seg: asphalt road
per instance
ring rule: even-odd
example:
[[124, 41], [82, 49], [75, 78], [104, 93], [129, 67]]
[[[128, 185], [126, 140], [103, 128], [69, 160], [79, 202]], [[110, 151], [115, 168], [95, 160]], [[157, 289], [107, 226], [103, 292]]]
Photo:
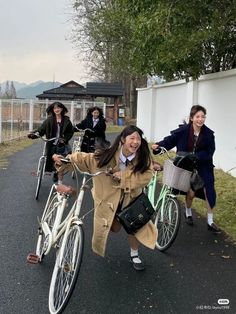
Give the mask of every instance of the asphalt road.
[[[149, 250], [142, 247], [140, 252], [146, 264], [146, 270], [140, 273], [133, 270], [129, 261], [129, 249], [124, 230], [117, 234], [111, 234], [108, 242], [106, 258], [102, 258], [94, 254], [91, 250], [92, 214], [85, 219], [85, 248], [83, 262], [76, 287], [65, 314], [157, 314], [181, 314], [236, 313], [236, 253], [235, 246], [229, 242], [224, 234], [214, 235], [207, 230], [205, 220], [195, 215], [195, 225], [191, 227], [185, 224], [182, 219], [180, 230], [176, 240], [172, 247], [165, 253]], [[37, 232], [37, 217], [41, 216], [52, 181], [51, 177], [45, 177], [38, 202], [34, 198], [36, 179], [30, 172], [36, 169], [37, 161], [42, 149], [41, 143], [36, 143], [11, 157], [7, 169], [0, 169], [0, 314], [17, 314], [48, 313], [48, 294], [50, 279], [55, 258], [54, 251], [49, 254], [41, 265], [32, 265], [26, 262], [27, 253], [35, 251]], [[87, 193], [85, 200], [84, 211], [91, 209], [92, 205], [91, 195]], [[229, 305], [218, 304], [218, 299], [229, 299]]]

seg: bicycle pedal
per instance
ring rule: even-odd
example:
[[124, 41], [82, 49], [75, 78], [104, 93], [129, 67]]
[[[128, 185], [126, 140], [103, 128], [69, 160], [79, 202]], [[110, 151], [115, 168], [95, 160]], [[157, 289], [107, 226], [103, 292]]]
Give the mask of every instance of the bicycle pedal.
[[40, 262], [40, 257], [37, 255], [33, 253], [29, 253], [31, 254], [28, 254], [27, 259], [28, 262], [32, 264], [36, 264]]

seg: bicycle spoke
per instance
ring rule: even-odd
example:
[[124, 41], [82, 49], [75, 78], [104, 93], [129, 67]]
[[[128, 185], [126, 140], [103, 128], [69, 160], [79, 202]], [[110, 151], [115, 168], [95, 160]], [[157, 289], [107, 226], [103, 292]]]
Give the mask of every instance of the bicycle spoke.
[[171, 246], [175, 239], [176, 238], [179, 227], [180, 221], [180, 207], [178, 202], [175, 198], [169, 197], [165, 197], [163, 200], [163, 206], [158, 212], [156, 216], [155, 223], [157, 227], [158, 231], [158, 239], [156, 245], [156, 246], [160, 251], [164, 251]]
[[65, 243], [65, 247], [63, 249], [63, 239], [61, 242], [61, 246], [58, 252], [56, 261], [52, 277], [49, 294], [49, 305], [50, 313], [61, 313], [67, 304], [72, 293], [78, 276], [79, 270], [81, 264], [83, 251], [83, 230], [81, 226], [75, 225], [69, 230]]

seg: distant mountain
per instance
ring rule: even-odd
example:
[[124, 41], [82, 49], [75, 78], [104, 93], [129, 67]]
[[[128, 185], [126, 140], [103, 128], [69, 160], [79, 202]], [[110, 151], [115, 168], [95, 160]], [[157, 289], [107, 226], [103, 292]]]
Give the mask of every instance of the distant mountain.
[[39, 81], [30, 84], [25, 87], [18, 90], [17, 91], [17, 98], [23, 98], [32, 99], [36, 98], [36, 95], [43, 93], [43, 91], [58, 87], [59, 86], [63, 84], [64, 83], [56, 82], [47, 82]]
[[[16, 91], [18, 91], [18, 90], [27, 86], [27, 84], [22, 82], [14, 81], [13, 82], [13, 83], [15, 87]], [[1, 87], [2, 91], [5, 91], [6, 82], [8, 81], [4, 81], [5, 82], [1, 83]], [[9, 82], [8, 80], [9, 84], [11, 84], [11, 83], [10, 79]]]
[[[23, 83], [24, 82], [13, 81], [13, 83], [17, 93], [17, 98], [23, 98], [32, 99], [36, 98], [36, 95], [43, 93], [43, 91], [50, 89], [55, 88], [63, 84], [64, 83], [56, 82], [45, 82], [41, 80], [37, 81], [36, 81], [29, 84]], [[6, 84], [7, 81], [5, 81], [0, 84], [2, 93], [4, 93]], [[8, 80], [10, 87], [11, 81], [12, 80]]]

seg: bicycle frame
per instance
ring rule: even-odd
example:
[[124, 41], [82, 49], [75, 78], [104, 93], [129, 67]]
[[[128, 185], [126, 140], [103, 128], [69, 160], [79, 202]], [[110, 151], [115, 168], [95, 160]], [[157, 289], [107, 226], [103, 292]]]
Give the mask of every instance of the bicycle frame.
[[166, 185], [162, 185], [159, 195], [157, 200], [155, 201], [156, 188], [157, 184], [157, 179], [158, 175], [156, 170], [155, 173], [152, 178], [150, 182], [147, 187], [147, 194], [150, 201], [155, 211], [161, 210], [161, 220], [163, 220], [163, 209], [165, 201], [167, 197], [177, 198], [175, 194], [172, 193], [172, 189]]
[[44, 176], [45, 172], [45, 167], [47, 159], [46, 152], [46, 147], [47, 143], [45, 141], [44, 146], [42, 156], [39, 158], [37, 172], [36, 176], [38, 177], [39, 176], [40, 168], [41, 161], [43, 160], [44, 164], [43, 168], [43, 172], [42, 176]]
[[[84, 173], [79, 193], [69, 212], [63, 221], [61, 221], [63, 216], [64, 211], [66, 207], [69, 196], [70, 195], [62, 194], [56, 191], [56, 185], [54, 184], [51, 189], [48, 198], [45, 208], [46, 211], [52, 198], [53, 194], [57, 195], [58, 201], [55, 205], [57, 209], [55, 220], [51, 230], [46, 220], [47, 216], [43, 214], [41, 222], [41, 227], [44, 234], [47, 239], [47, 248], [43, 255], [48, 254], [53, 246], [55, 246], [60, 237], [64, 234], [63, 239], [61, 244], [60, 255], [61, 253], [59, 260], [61, 265], [63, 254], [64, 254], [65, 244], [67, 237], [71, 224], [76, 224], [80, 225], [83, 224], [82, 220], [83, 219], [79, 218], [80, 213], [85, 190], [87, 187], [87, 183], [91, 180], [93, 175], [90, 174], [90, 176], [88, 179], [88, 174]], [[102, 172], [102, 171], [95, 174], [96, 175]], [[52, 213], [50, 212], [47, 214], [49, 215]], [[36, 252], [39, 248], [37, 246]]]
[[91, 129], [89, 128], [83, 129], [79, 129], [76, 127], [75, 127], [79, 133], [80, 133], [78, 137], [76, 137], [73, 143], [72, 148], [72, 153], [76, 152], [80, 152], [81, 151], [81, 147], [86, 131], [88, 131], [92, 133], [96, 133]]

